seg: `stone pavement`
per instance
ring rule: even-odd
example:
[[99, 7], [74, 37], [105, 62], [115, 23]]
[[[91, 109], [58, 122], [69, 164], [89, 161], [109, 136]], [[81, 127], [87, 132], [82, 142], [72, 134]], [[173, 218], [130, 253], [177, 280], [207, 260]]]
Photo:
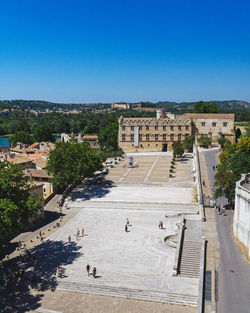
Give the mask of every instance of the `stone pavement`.
[[[205, 308], [204, 313], [216, 313], [216, 279], [215, 272], [219, 267], [219, 242], [216, 224], [216, 217], [217, 211], [213, 208], [205, 207], [206, 222], [204, 222], [204, 234], [206, 238], [207, 242], [206, 249], [206, 270], [212, 271], [212, 301], [205, 301]], [[205, 186], [203, 186], [203, 193], [207, 195], [212, 196], [212, 191], [208, 177], [207, 169], [204, 154], [202, 151], [199, 153], [200, 157], [201, 178], [205, 180]]]
[[[200, 223], [195, 198], [195, 186], [192, 175], [193, 159], [184, 160], [177, 164], [177, 168], [174, 178], [168, 179], [169, 169], [166, 165], [171, 155], [142, 156], [142, 161], [137, 168], [133, 168], [130, 172], [120, 164], [111, 169], [105, 183], [101, 182], [96, 186], [93, 180], [75, 189], [66, 201], [62, 212], [66, 214], [62, 226], [49, 236], [49, 241], [34, 248], [32, 253], [37, 254], [39, 262], [39, 273], [42, 285], [48, 278], [51, 285], [55, 291], [47, 291], [48, 287], [43, 287], [40, 292], [40, 301], [36, 311], [44, 313], [53, 311], [62, 312], [188, 312], [194, 312], [198, 294], [198, 278], [182, 277], [172, 277], [173, 262], [175, 255], [175, 248], [166, 245], [164, 239], [169, 235], [175, 235], [180, 217], [177, 215], [184, 210], [188, 214], [186, 218]], [[98, 278], [88, 277], [85, 268], [87, 263], [97, 267], [97, 274]], [[55, 270], [57, 265], [65, 267], [65, 277], [61, 280], [55, 278]], [[84, 236], [76, 239], [75, 235], [77, 228], [85, 230]], [[124, 227], [127, 217], [130, 221], [129, 232], [125, 232]], [[164, 221], [164, 229], [158, 229], [159, 219]], [[70, 233], [74, 243], [66, 242]], [[179, 305], [172, 305], [158, 302], [166, 302]], [[140, 168], [141, 173], [133, 171]], [[137, 157], [140, 162], [140, 157], [137, 153]]]
[[196, 313], [196, 308], [192, 307], [162, 303], [147, 301], [143, 301], [131, 299], [119, 298], [107, 296], [79, 293], [77, 292], [61, 291], [55, 290], [57, 291], [45, 291], [40, 303], [41, 307], [34, 311], [26, 311], [32, 313], [38, 312], [43, 313], [119, 313], [188, 313]]

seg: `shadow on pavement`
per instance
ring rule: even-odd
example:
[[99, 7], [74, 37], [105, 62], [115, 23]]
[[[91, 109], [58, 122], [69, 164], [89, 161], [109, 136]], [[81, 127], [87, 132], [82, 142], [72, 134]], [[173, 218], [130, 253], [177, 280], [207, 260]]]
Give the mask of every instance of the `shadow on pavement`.
[[48, 290], [54, 291], [57, 285], [57, 279], [55, 275], [57, 266], [62, 267], [73, 262], [75, 260], [83, 254], [78, 251], [80, 247], [75, 244], [61, 241], [51, 241], [47, 240], [47, 241], [31, 249], [26, 253], [22, 252], [22, 255], [5, 262], [1, 265], [0, 272], [0, 312], [4, 313], [15, 312], [25, 312], [36, 309], [40, 306], [39, 302], [43, 296], [41, 293], [34, 295], [30, 289], [32, 289], [37, 292], [41, 292]]
[[96, 184], [96, 182], [92, 182], [84, 185], [82, 186], [80, 191], [75, 191], [73, 192], [71, 197], [72, 201], [75, 201], [80, 198], [85, 201], [88, 200], [95, 198], [101, 198], [103, 197], [110, 192], [110, 189], [116, 187], [112, 181], [108, 180], [102, 180]]

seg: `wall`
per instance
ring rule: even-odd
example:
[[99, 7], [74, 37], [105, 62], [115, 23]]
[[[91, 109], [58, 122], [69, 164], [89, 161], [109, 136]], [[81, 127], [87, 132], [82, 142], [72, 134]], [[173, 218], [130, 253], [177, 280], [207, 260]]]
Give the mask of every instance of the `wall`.
[[248, 251], [248, 257], [250, 260], [250, 182], [247, 185], [245, 177], [246, 177], [250, 180], [250, 174], [247, 175], [243, 174], [240, 181], [236, 182], [235, 197], [235, 208], [233, 228], [233, 232], [235, 237], [245, 246]]

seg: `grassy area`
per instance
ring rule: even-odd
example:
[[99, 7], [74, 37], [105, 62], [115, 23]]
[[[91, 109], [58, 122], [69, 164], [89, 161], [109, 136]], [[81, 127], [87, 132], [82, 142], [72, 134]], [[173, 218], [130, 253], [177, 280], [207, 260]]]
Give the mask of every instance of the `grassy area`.
[[235, 122], [235, 126], [246, 126], [244, 127], [248, 126], [248, 125], [250, 122]]

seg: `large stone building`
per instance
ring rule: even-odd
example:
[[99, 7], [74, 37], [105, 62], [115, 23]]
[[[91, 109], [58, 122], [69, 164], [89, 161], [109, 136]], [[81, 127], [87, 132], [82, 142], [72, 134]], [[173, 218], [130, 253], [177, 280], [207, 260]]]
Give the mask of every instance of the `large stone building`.
[[234, 143], [234, 114], [192, 114], [176, 115], [169, 113], [164, 113], [162, 109], [158, 109], [157, 114], [155, 118], [125, 118], [121, 116], [119, 119], [119, 128], [118, 139], [119, 147], [123, 149], [124, 152], [137, 152], [150, 151], [154, 152], [165, 151], [172, 151], [172, 145], [174, 141], [183, 141], [186, 137], [191, 135], [204, 136], [210, 136], [213, 144], [217, 144], [219, 137], [224, 136]]
[[222, 136], [229, 140], [233, 143], [235, 142], [234, 121], [234, 114], [211, 114], [198, 113], [200, 114], [194, 113], [188, 113], [184, 115], [192, 119], [194, 127], [194, 132], [198, 137], [203, 136], [209, 136], [212, 140], [212, 145], [218, 143], [218, 139]]
[[235, 237], [243, 244], [247, 251], [248, 257], [250, 260], [250, 174], [246, 175], [242, 175], [242, 178], [236, 183], [235, 196], [235, 208], [233, 228], [233, 232]]

